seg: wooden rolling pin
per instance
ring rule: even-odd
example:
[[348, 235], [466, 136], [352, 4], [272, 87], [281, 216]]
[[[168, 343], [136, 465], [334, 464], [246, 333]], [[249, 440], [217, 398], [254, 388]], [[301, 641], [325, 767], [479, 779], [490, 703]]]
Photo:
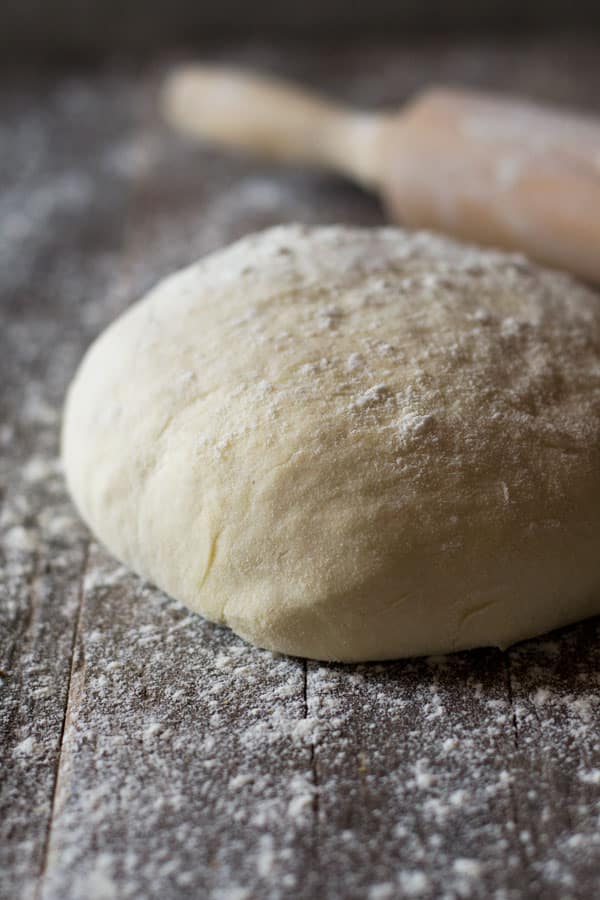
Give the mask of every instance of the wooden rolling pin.
[[349, 110], [281, 82], [257, 77], [244, 72], [193, 65], [176, 69], [168, 78], [162, 95], [167, 119], [185, 133], [243, 149], [277, 160], [314, 165], [341, 171], [366, 186], [380, 191], [393, 218], [408, 226], [434, 228], [471, 241], [521, 251], [542, 262], [570, 270], [591, 281], [600, 282], [600, 123], [592, 119], [540, 107], [518, 100], [464, 90], [437, 88], [424, 92], [398, 112], [371, 113]]

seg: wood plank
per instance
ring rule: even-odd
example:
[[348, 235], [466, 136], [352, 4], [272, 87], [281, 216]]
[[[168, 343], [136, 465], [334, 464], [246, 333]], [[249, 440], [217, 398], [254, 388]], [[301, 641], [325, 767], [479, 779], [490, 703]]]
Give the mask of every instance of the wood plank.
[[[9, 525], [3, 536], [3, 553], [0, 582], [0, 655], [2, 674], [0, 717], [0, 755], [1, 759], [0, 802], [0, 896], [20, 896], [19, 887], [23, 896], [31, 896], [35, 878], [43, 869], [58, 763], [76, 615], [80, 597], [79, 588], [85, 555], [83, 540], [75, 540], [71, 546], [49, 541], [18, 521]], [[10, 499], [4, 509], [4, 522], [10, 515]]]
[[598, 692], [600, 665], [600, 621], [596, 619], [536, 641], [528, 642], [510, 652], [510, 682], [514, 713], [515, 751], [513, 759], [514, 791], [518, 810], [523, 851], [532, 882], [540, 896], [585, 897], [600, 894], [600, 833], [597, 828], [600, 811], [600, 698]]
[[47, 848], [57, 780], [75, 634], [87, 548], [87, 533], [67, 498], [57, 458], [59, 413], [67, 379], [88, 338], [89, 326], [77, 313], [86, 284], [96, 289], [101, 271], [98, 248], [106, 249], [119, 231], [120, 211], [115, 192], [85, 178], [86, 162], [103, 148], [92, 131], [76, 128], [79, 86], [60, 83], [51, 89], [41, 82], [6, 85], [0, 97], [0, 287], [2, 324], [0, 331], [0, 668], [0, 897], [34, 897], [47, 860]]
[[[511, 791], [513, 738], [511, 706], [508, 700], [505, 660], [498, 651], [482, 651], [449, 657], [356, 668], [309, 666], [309, 711], [326, 711], [338, 721], [328, 728], [315, 750], [317, 777], [321, 786], [319, 808], [320, 847], [323, 859], [337, 859], [335, 870], [325, 869], [325, 892], [349, 897], [452, 896], [494, 896], [494, 890], [514, 888], [524, 875], [515, 824], [515, 813]], [[339, 884], [340, 872], [347, 872], [342, 895]]]
[[[504, 654], [491, 649], [441, 658], [353, 668], [309, 665], [308, 714], [331, 717], [316, 746], [315, 759], [319, 797], [318, 845], [322, 860], [336, 859], [335, 867], [324, 865], [322, 891], [333, 896], [391, 898], [402, 896], [490, 896], [559, 898], [592, 896], [600, 884], [600, 841], [597, 830], [600, 795], [597, 677], [600, 625], [596, 620], [536, 641], [530, 641]], [[340, 875], [345, 872], [342, 893]]]
[[303, 662], [256, 651], [225, 630], [215, 628], [136, 579], [93, 546], [88, 569], [49, 849], [49, 863], [41, 894], [47, 900], [116, 895], [128, 897], [217, 896], [221, 890], [235, 896], [264, 896], [265, 886], [280, 878], [290, 896], [301, 886], [312, 846], [312, 787], [310, 761], [310, 725], [305, 716]]
[[[86, 554], [86, 532], [68, 504], [55, 458], [47, 453], [55, 441], [57, 416], [40, 383], [31, 377], [30, 359], [18, 361], [0, 348], [3, 381], [0, 468], [0, 801], [0, 897], [31, 896], [37, 875], [42, 871], [56, 779], [82, 573]], [[11, 337], [11, 329], [4, 322], [3, 338]]]

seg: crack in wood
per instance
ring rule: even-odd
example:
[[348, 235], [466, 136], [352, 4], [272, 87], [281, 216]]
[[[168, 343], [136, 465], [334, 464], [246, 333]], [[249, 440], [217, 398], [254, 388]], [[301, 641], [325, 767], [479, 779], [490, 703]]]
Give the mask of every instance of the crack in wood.
[[77, 660], [77, 642], [81, 634], [81, 625], [85, 594], [85, 580], [90, 552], [90, 542], [86, 541], [84, 549], [77, 593], [77, 608], [73, 630], [73, 634], [71, 646], [70, 665], [64, 707], [53, 779], [50, 806], [50, 814], [41, 852], [41, 864], [34, 896], [36, 900], [40, 900], [42, 893], [44, 879], [48, 866], [50, 846], [59, 789], [64, 744], [72, 698], [72, 689], [75, 671], [82, 665]]
[[514, 702], [510, 664], [510, 656], [507, 652], [505, 656], [505, 663], [507, 682], [507, 687], [508, 699], [511, 711], [511, 717], [513, 740], [515, 750], [519, 750], [519, 735], [517, 717]]
[[[529, 859], [521, 838], [520, 817], [515, 790], [512, 777], [512, 771], [509, 772], [510, 778], [508, 784], [508, 790], [515, 831], [517, 849], [524, 873], [529, 870]], [[505, 665], [508, 701], [510, 708], [512, 739], [515, 751], [519, 753], [519, 731], [513, 691], [511, 670], [510, 653], [505, 653]]]

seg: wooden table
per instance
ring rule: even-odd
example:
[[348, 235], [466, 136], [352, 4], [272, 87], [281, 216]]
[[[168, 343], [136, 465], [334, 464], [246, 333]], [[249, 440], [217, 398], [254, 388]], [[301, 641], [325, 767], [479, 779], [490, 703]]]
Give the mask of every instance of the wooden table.
[[[182, 608], [114, 563], [83, 528], [67, 499], [57, 457], [63, 391], [86, 345], [109, 321], [162, 275], [247, 232], [280, 221], [379, 223], [384, 217], [376, 201], [338, 179], [266, 167], [187, 145], [162, 127], [154, 105], [161, 64], [113, 64], [90, 71], [3, 74], [0, 93], [0, 287], [2, 293], [0, 461], [1, 536], [0, 663], [0, 897], [39, 900], [321, 898], [591, 898], [600, 896], [600, 623], [593, 620], [502, 653], [494, 649], [380, 665], [324, 665], [260, 652]], [[210, 56], [247, 63], [326, 85], [335, 95], [374, 105], [401, 99], [429, 79], [484, 84], [600, 111], [600, 60], [594, 42], [557, 42], [286, 47], [240, 44], [213, 48]]]

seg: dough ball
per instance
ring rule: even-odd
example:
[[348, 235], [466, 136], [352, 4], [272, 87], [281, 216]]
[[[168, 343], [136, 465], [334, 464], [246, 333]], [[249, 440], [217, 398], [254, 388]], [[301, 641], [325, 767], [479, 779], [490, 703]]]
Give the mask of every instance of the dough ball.
[[600, 298], [565, 275], [536, 268], [519, 257], [480, 250], [428, 234], [397, 230], [286, 226], [250, 236], [165, 280], [111, 325], [90, 348], [69, 391], [64, 422], [63, 453], [69, 487], [79, 510], [96, 535], [120, 560], [185, 604], [264, 648], [320, 659], [375, 660], [510, 643], [600, 612]]

